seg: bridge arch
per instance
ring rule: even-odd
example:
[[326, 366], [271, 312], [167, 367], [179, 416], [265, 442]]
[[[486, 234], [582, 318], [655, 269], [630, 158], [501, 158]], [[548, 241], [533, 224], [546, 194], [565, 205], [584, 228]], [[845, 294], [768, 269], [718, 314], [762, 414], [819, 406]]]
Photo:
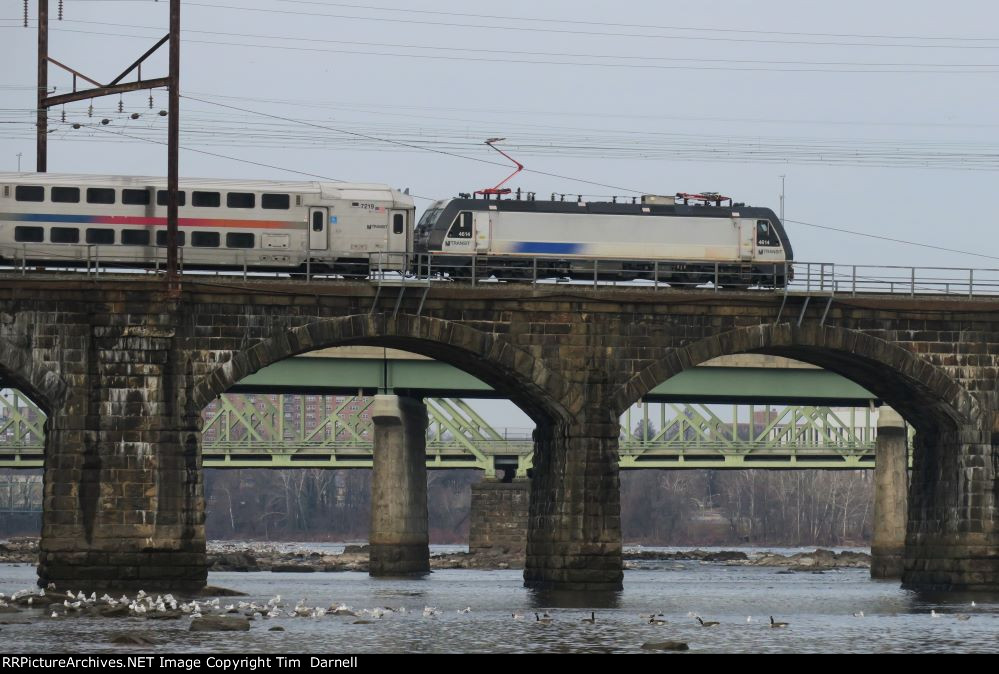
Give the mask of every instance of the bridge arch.
[[51, 366], [35, 361], [29, 349], [17, 346], [6, 339], [0, 338], [0, 387], [17, 389], [27, 396], [49, 416], [61, 406], [67, 391], [67, 384], [60, 374]]
[[979, 401], [944, 370], [908, 350], [882, 339], [855, 330], [826, 326], [793, 326], [787, 322], [739, 328], [672, 349], [637, 373], [615, 391], [613, 398], [616, 411], [621, 413], [662, 382], [683, 371], [720, 356], [744, 353], [756, 353], [786, 357], [816, 365], [841, 375], [863, 386], [897, 410], [920, 432], [934, 432], [952, 430], [980, 423], [982, 412]]
[[319, 319], [298, 327], [283, 329], [244, 350], [233, 353], [230, 359], [205, 376], [196, 384], [192, 398], [193, 409], [198, 411], [241, 380], [266, 366], [293, 356], [325, 348], [353, 345], [383, 346], [421, 354], [450, 364], [480, 379], [510, 399], [541, 427], [567, 420], [570, 415], [561, 402], [566, 399], [567, 386], [563, 378], [528, 351], [515, 346], [500, 334], [485, 332], [450, 320], [400, 314], [394, 318], [387, 314], [365, 314]]

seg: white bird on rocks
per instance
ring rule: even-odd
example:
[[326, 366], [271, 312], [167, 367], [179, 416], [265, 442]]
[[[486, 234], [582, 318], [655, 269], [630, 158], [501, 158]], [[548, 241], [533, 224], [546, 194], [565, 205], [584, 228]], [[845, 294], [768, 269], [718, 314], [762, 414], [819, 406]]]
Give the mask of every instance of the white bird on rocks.
[[853, 613], [854, 618], [855, 617], [859, 617], [861, 618], [865, 617], [864, 613], [863, 611], [860, 611], [858, 612]]
[[192, 619], [201, 618], [202, 614], [198, 611], [196, 611], [192, 613], [191, 614]]
[[463, 609], [457, 610], [458, 615], [459, 614], [466, 614], [471, 612], [471, 610], [470, 606]]
[[425, 617], [434, 617], [439, 615], [439, 609], [435, 607], [424, 606], [423, 615]]
[[67, 591], [66, 594], [69, 599], [75, 599], [75, 595], [70, 591]]
[[51, 590], [55, 590], [56, 588], [56, 586], [54, 582], [50, 582], [47, 586], [47, 588], [45, 589]]
[[129, 603], [129, 598], [125, 595], [121, 595], [123, 596], [119, 599], [119, 603], [125, 604]]
[[277, 606], [280, 604], [281, 600], [281, 595], [278, 594], [267, 602], [268, 606]]
[[53, 610], [50, 617], [53, 618], [57, 618], [58, 616], [58, 614], [54, 611]]
[[29, 597], [27, 601], [28, 606], [31, 606], [33, 603], [34, 597]]
[[931, 617], [933, 618], [937, 618], [941, 617], [941, 614], [936, 613], [935, 609], [931, 609]]
[[45, 590], [40, 588], [39, 589], [36, 596], [43, 597], [45, 596]]

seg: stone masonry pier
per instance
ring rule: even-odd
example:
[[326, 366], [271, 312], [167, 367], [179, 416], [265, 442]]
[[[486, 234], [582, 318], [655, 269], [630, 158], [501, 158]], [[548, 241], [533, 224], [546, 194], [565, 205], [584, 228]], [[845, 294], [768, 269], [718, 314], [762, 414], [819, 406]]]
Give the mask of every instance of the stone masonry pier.
[[[538, 588], [615, 590], [622, 584], [617, 452], [619, 415], [664, 379], [717, 356], [742, 353], [774, 354], [809, 362], [851, 378], [893, 407], [916, 430], [901, 575], [906, 588], [999, 591], [999, 531], [997, 527], [999, 300], [958, 298], [836, 297], [823, 321], [824, 302], [811, 302], [798, 325], [804, 297], [772, 293], [606, 287], [435, 284], [421, 304], [422, 289], [407, 292], [397, 304], [395, 288], [375, 298], [375, 288], [364, 282], [241, 281], [235, 277], [186, 282], [180, 297], [166, 297], [158, 280], [124, 277], [96, 280], [67, 275], [48, 278], [7, 277], [0, 286], [0, 379], [28, 395], [47, 412], [40, 583], [72, 587], [196, 590], [206, 582], [200, 435], [202, 407], [245, 377], [274, 362], [316, 349], [346, 345], [388, 346], [418, 353], [458, 366], [507, 396], [536, 422], [534, 469], [530, 487], [525, 583]], [[422, 544], [421, 534], [401, 516], [385, 526], [392, 555]], [[388, 481], [418, 480], [390, 470]], [[400, 447], [410, 448], [400, 423]], [[420, 391], [394, 391], [418, 399]]]

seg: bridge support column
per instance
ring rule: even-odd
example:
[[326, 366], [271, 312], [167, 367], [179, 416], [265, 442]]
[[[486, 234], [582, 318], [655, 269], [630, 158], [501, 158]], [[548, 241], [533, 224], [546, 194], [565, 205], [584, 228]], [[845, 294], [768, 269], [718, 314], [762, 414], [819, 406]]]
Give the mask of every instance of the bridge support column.
[[[44, 502], [38, 585], [56, 584], [59, 589], [194, 592], [204, 587], [207, 579], [200, 452], [200, 413], [184, 409], [186, 376], [178, 375], [170, 338], [164, 337], [87, 337], [91, 341], [89, 372], [69, 377], [73, 387], [67, 401], [47, 418], [45, 431]], [[135, 334], [145, 328], [128, 326]], [[115, 328], [104, 327], [104, 332], [114, 334]]]
[[[618, 443], [619, 425], [615, 419], [601, 423], [590, 423], [569, 427], [559, 425], [539, 426], [535, 431], [534, 471], [530, 502], [527, 553], [524, 575], [526, 587], [556, 590], [621, 590], [623, 577], [620, 520], [620, 488], [618, 470]], [[590, 418], [599, 418], [609, 406]]]
[[999, 510], [995, 486], [999, 446], [994, 445], [991, 430], [965, 427], [952, 431], [933, 433], [918, 432], [915, 437], [909, 501], [909, 511], [902, 586], [907, 589], [953, 591], [999, 591]]
[[890, 407], [881, 406], [878, 416], [874, 480], [875, 484], [871, 574], [871, 578], [902, 578], [906, 531], [908, 478], [908, 459], [906, 429], [902, 417]]
[[526, 551], [530, 496], [530, 481], [521, 479], [510, 482], [503, 482], [493, 479], [487, 479], [471, 486], [471, 501], [469, 546], [470, 552], [482, 554], [505, 554], [522, 561]]
[[377, 395], [372, 406], [374, 432], [369, 573], [373, 576], [421, 576], [429, 573], [429, 552], [426, 460], [426, 431], [428, 418], [425, 404], [419, 399], [389, 395]]

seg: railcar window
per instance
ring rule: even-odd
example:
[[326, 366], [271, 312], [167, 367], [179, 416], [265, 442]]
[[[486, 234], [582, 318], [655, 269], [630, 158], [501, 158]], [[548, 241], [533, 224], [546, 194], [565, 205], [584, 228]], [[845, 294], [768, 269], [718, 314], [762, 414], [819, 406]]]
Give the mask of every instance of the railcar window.
[[402, 234], [404, 231], [404, 227], [405, 217], [403, 213], [398, 213], [393, 215], [393, 234]]
[[220, 193], [216, 192], [194, 191], [192, 194], [192, 206], [199, 207], [220, 207]]
[[196, 231], [192, 233], [192, 246], [197, 247], [219, 247], [220, 243], [220, 236], [218, 232], [212, 232]]
[[226, 233], [226, 247], [231, 248], [254, 248], [254, 233]]
[[80, 189], [75, 187], [53, 187], [51, 190], [50, 197], [52, 202], [65, 203], [78, 203], [80, 200]]
[[150, 233], [146, 230], [123, 230], [121, 234], [121, 243], [124, 245], [136, 245], [145, 246], [150, 244]]
[[251, 193], [245, 193], [231, 192], [227, 194], [227, 207], [232, 208], [254, 208], [255, 204], [255, 194]]
[[757, 220], [757, 246], [774, 246], [779, 245], [779, 240], [769, 221], [765, 220]]
[[325, 214], [321, 211], [315, 211], [312, 215], [312, 231], [319, 232], [323, 231], [324, 222], [325, 218]]
[[102, 204], [115, 204], [115, 190], [111, 188], [87, 188], [86, 195], [87, 203]]
[[133, 205], [150, 205], [150, 194], [148, 190], [130, 189], [122, 189], [122, 204]]
[[453, 238], [471, 238], [472, 234], [472, 212], [461, 212], [455, 219], [448, 233], [448, 237]]
[[[167, 234], [166, 230], [156, 231], [156, 246], [167, 246]], [[177, 234], [177, 244], [179, 248], [185, 246], [186, 238], [186, 232], [178, 231]]]
[[442, 209], [438, 208], [434, 208], [429, 210], [424, 213], [418, 224], [420, 227], [431, 224], [435, 222]]
[[[168, 190], [157, 190], [157, 205], [162, 206], [168, 206]], [[178, 206], [185, 206], [186, 202], [186, 191], [178, 191]]]
[[86, 243], [91, 244], [109, 245], [115, 243], [115, 233], [113, 229], [95, 228], [88, 228], [86, 231]]
[[15, 226], [15, 242], [42, 242], [44, 238], [44, 231], [42, 227]]
[[20, 185], [15, 187], [15, 200], [20, 201], [40, 202], [44, 201], [44, 187], [40, 186], [28, 186]]
[[286, 210], [290, 208], [290, 196], [287, 194], [268, 194], [266, 193], [261, 195], [261, 207], [264, 209], [277, 209]]
[[59, 243], [74, 244], [79, 242], [80, 236], [79, 229], [75, 228], [57, 227], [53, 227], [50, 231], [50, 243]]

